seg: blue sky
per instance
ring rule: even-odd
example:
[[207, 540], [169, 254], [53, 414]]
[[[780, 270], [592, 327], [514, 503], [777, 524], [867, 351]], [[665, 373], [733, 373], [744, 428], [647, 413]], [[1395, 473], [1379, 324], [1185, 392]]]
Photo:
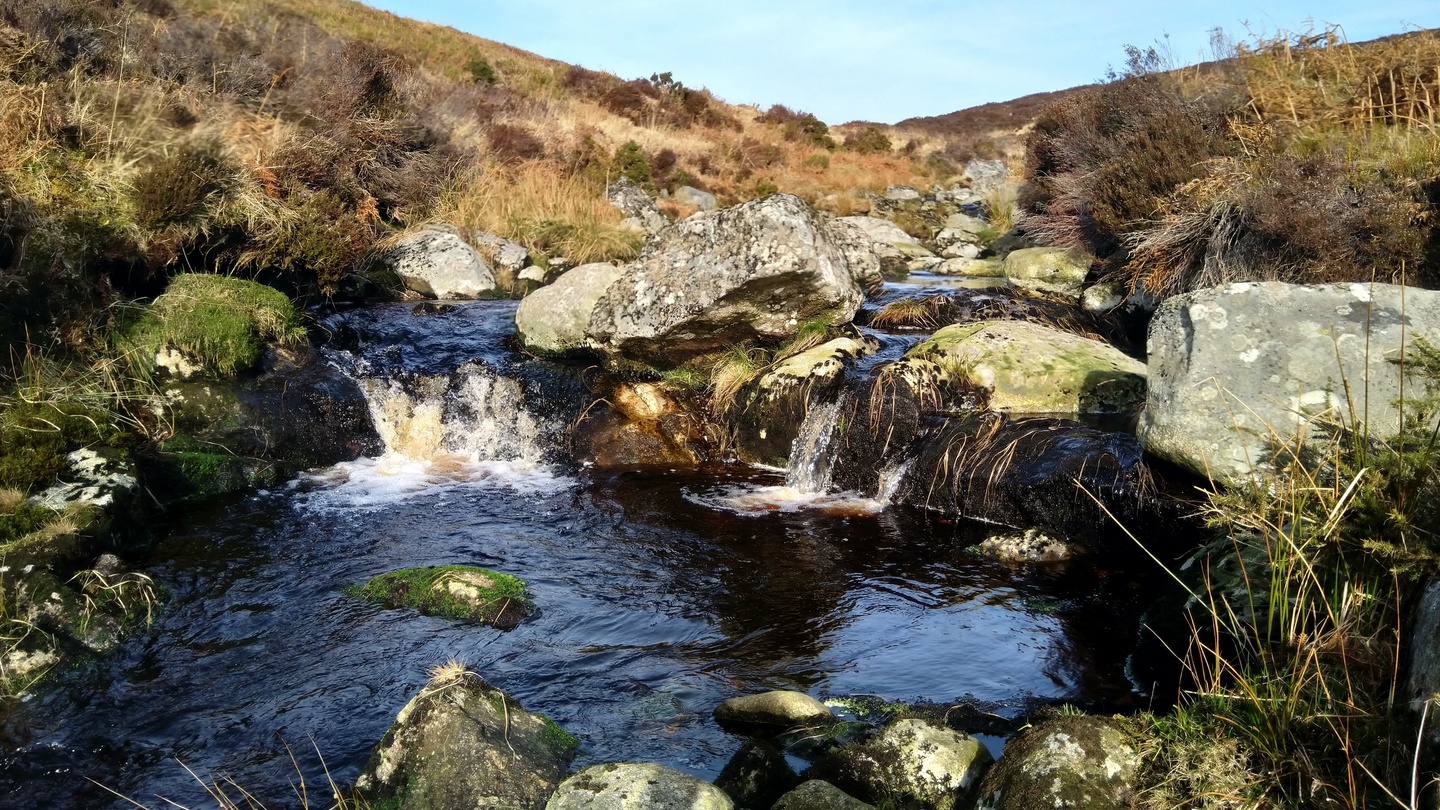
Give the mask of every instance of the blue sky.
[[1180, 63], [1197, 62], [1208, 53], [1209, 30], [1219, 25], [1234, 35], [1304, 29], [1310, 22], [1339, 24], [1353, 42], [1419, 27], [1440, 27], [1440, 2], [1433, 0], [1275, 0], [1170, 2], [1166, 0], [1029, 0], [1025, 2], [958, 0], [727, 0], [704, 2], [667, 0], [365, 0], [372, 5], [406, 16], [448, 25], [550, 57], [632, 78], [668, 70], [689, 87], [707, 87], [728, 102], [767, 105], [779, 103], [814, 113], [831, 124], [859, 119], [892, 122], [1094, 81], [1124, 62], [1124, 45], [1166, 43]]

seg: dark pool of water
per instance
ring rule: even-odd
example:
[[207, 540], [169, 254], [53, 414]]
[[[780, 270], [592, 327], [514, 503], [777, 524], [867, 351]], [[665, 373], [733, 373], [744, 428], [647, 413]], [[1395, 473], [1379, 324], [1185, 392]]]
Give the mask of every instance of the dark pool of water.
[[[426, 668], [456, 657], [533, 710], [549, 714], [583, 741], [579, 763], [647, 759], [713, 778], [741, 743], [715, 726], [709, 714], [725, 698], [766, 688], [798, 688], [818, 695], [875, 694], [889, 699], [943, 701], [969, 696], [1014, 713], [1035, 698], [1123, 708], [1133, 697], [1123, 669], [1150, 586], [1126, 572], [1075, 564], [1066, 569], [1017, 569], [972, 555], [975, 528], [893, 508], [869, 517], [796, 511], [747, 518], [704, 507], [692, 497], [730, 480], [764, 476], [738, 467], [694, 475], [565, 478], [503, 465], [472, 468], [465, 482], [431, 478], [416, 469], [370, 461], [352, 465], [347, 473], [195, 514], [168, 534], [154, 552], [150, 570], [171, 590], [171, 601], [154, 626], [94, 668], [65, 674], [41, 696], [0, 710], [0, 807], [128, 807], [88, 779], [158, 808], [161, 795], [195, 807], [207, 802], [179, 761], [203, 775], [228, 774], [264, 800], [293, 805], [290, 744], [313, 787], [322, 778], [315, 747], [339, 781], [351, 781], [398, 711], [424, 683]], [[541, 613], [509, 634], [365, 604], [343, 594], [343, 587], [399, 566], [475, 563], [526, 578]]]

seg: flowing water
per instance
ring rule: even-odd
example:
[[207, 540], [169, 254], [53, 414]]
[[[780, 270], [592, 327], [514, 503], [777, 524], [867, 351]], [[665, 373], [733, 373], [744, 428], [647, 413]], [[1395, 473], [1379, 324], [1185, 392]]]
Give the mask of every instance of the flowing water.
[[[1155, 582], [1137, 573], [1084, 562], [1061, 568], [1016, 568], [968, 551], [985, 533], [974, 525], [884, 503], [883, 491], [859, 509], [820, 500], [790, 508], [736, 509], [714, 495], [784, 487], [813, 496], [825, 495], [824, 445], [834, 422], [817, 413], [786, 472], [727, 465], [693, 474], [602, 474], [564, 463], [563, 431], [586, 397], [578, 373], [524, 358], [507, 349], [514, 305], [493, 301], [422, 318], [400, 307], [375, 308], [333, 320], [337, 362], [363, 382], [387, 453], [312, 472], [284, 487], [186, 515], [165, 533], [145, 564], [171, 597], [155, 624], [96, 665], [60, 675], [40, 696], [0, 709], [0, 807], [129, 807], [96, 783], [154, 807], [160, 796], [201, 807], [204, 794], [180, 763], [207, 777], [224, 773], [272, 805], [293, 804], [291, 747], [313, 790], [323, 779], [316, 748], [338, 781], [352, 780], [400, 708], [423, 685], [427, 666], [462, 660], [533, 711], [545, 712], [583, 741], [578, 763], [645, 759], [713, 778], [741, 744], [709, 719], [723, 699], [767, 688], [797, 688], [819, 695], [868, 694], [893, 700], [968, 701], [1014, 716], [1037, 701], [1074, 701], [1101, 709], [1126, 708], [1138, 699], [1124, 671]], [[343, 588], [397, 567], [473, 563], [525, 578], [541, 612], [510, 633], [376, 607], [346, 595]]]

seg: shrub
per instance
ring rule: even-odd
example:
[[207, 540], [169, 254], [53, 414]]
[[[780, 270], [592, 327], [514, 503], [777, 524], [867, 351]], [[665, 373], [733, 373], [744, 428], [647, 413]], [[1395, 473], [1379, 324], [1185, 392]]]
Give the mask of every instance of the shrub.
[[887, 154], [892, 150], [892, 145], [888, 136], [878, 127], [870, 126], [864, 128], [857, 133], [847, 136], [844, 143], [846, 149], [862, 154]]
[[268, 229], [258, 235], [253, 246], [241, 259], [241, 264], [256, 266], [264, 270], [278, 270], [292, 276], [299, 287], [313, 283], [323, 294], [332, 295], [340, 290], [341, 283], [366, 259], [379, 237], [373, 223], [363, 218], [332, 193], [323, 192], [305, 197], [302, 204], [281, 214]]
[[279, 291], [251, 281], [214, 275], [186, 274], [173, 279], [163, 295], [155, 300], [128, 331], [127, 339], [142, 358], [151, 358], [162, 348], [175, 349], [201, 364], [209, 372], [226, 377], [252, 367], [258, 360], [263, 342], [290, 343], [304, 338], [305, 332], [293, 304]]
[[467, 64], [466, 71], [477, 84], [494, 85], [498, 79], [497, 73], [487, 60], [482, 57], [476, 57]]
[[502, 123], [492, 125], [486, 133], [491, 152], [503, 160], [511, 161], [536, 159], [544, 156], [545, 152], [544, 144], [523, 126]]
[[174, 152], [155, 161], [139, 172], [132, 184], [132, 198], [135, 204], [137, 221], [144, 227], [155, 230], [173, 226], [191, 225], [198, 221], [233, 184], [239, 168], [225, 153], [222, 144], [212, 140], [182, 146]]
[[634, 141], [629, 141], [617, 148], [612, 161], [614, 171], [618, 176], [627, 178], [641, 187], [648, 189], [653, 189], [654, 185], [650, 163], [640, 145]]

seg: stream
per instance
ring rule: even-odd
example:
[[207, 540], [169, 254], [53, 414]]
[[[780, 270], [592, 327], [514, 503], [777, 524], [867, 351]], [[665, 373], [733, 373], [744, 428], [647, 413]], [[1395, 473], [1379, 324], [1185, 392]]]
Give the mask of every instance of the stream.
[[[970, 549], [994, 528], [885, 502], [885, 495], [814, 492], [823, 441], [797, 447], [789, 472], [726, 463], [695, 472], [605, 473], [569, 463], [560, 437], [584, 403], [583, 373], [524, 357], [509, 349], [514, 303], [482, 301], [435, 315], [411, 315], [409, 305], [386, 305], [331, 318], [332, 360], [362, 382], [387, 453], [307, 473], [287, 485], [185, 514], [156, 543], [144, 568], [169, 589], [169, 601], [154, 623], [107, 659], [57, 676], [33, 698], [0, 708], [0, 808], [96, 808], [170, 805], [209, 806], [195, 777], [229, 777], [270, 806], [293, 805], [297, 764], [314, 795], [324, 795], [324, 766], [338, 783], [351, 782], [402, 706], [424, 685], [427, 668], [456, 658], [533, 711], [546, 713], [582, 741], [576, 765], [623, 760], [653, 761], [712, 779], [743, 742], [716, 727], [709, 714], [725, 698], [771, 688], [796, 688], [818, 696], [875, 695], [887, 700], [965, 702], [1013, 718], [1039, 703], [1070, 701], [1101, 711], [1143, 708], [1145, 699], [1125, 675], [1141, 619], [1159, 584], [1136, 565], [1098, 559], [1023, 568], [980, 556]], [[540, 613], [509, 633], [378, 607], [345, 594], [345, 588], [397, 567], [470, 563], [525, 579]], [[997, 755], [1003, 741], [985, 737]]]

